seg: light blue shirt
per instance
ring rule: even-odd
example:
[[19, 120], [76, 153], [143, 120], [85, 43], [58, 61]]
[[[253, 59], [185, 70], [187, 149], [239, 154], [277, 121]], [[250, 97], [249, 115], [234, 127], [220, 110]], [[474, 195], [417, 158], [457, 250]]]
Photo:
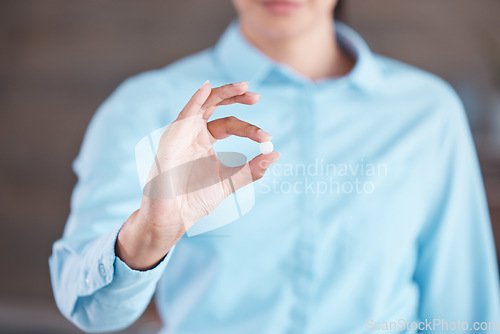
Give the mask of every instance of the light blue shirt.
[[[351, 333], [374, 332], [392, 324], [394, 332], [415, 331], [416, 323], [422, 332], [431, 332], [421, 324], [441, 320], [442, 326], [433, 329], [436, 334], [459, 321], [471, 327], [476, 323], [500, 321], [499, 278], [493, 238], [479, 166], [462, 104], [450, 86], [432, 74], [372, 53], [360, 36], [343, 24], [335, 24], [340, 44], [357, 59], [353, 71], [345, 77], [312, 82], [285, 66], [272, 61], [243, 39], [236, 22], [232, 23], [214, 47], [162, 68], [127, 79], [101, 106], [90, 124], [74, 166], [78, 179], [71, 201], [71, 212], [62, 238], [55, 242], [49, 263], [55, 299], [63, 315], [85, 331], [119, 330], [131, 324], [141, 315], [154, 294], [164, 325], [163, 333], [202, 333], [206, 334]], [[237, 81], [250, 81], [250, 90], [263, 95], [256, 106], [231, 105], [219, 108], [213, 117], [235, 116], [271, 132], [275, 148], [283, 156], [253, 187], [256, 202], [250, 211], [234, 222], [201, 234], [183, 237], [156, 268], [143, 272], [132, 270], [115, 255], [114, 246], [120, 227], [140, 205], [142, 191], [137, 174], [134, 150], [141, 138], [172, 121], [199, 86], [208, 78], [213, 87]], [[258, 145], [246, 139], [232, 137], [215, 144], [217, 150], [241, 152], [251, 158], [258, 153]]]

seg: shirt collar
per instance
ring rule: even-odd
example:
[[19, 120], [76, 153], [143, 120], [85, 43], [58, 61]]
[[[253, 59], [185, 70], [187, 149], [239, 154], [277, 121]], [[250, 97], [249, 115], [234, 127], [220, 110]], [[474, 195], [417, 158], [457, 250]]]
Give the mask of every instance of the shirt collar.
[[219, 61], [221, 66], [234, 82], [245, 81], [250, 81], [253, 85], [257, 84], [266, 77], [270, 70], [277, 65], [276, 63], [251, 44], [242, 34], [237, 20], [233, 20], [219, 39], [214, 49], [216, 60]]
[[[253, 86], [260, 84], [273, 69], [283, 68], [283, 65], [277, 63], [268, 57], [255, 47], [242, 35], [238, 22], [233, 20], [218, 41], [214, 48], [214, 54], [216, 59], [229, 76], [234, 82], [243, 81], [250, 81]], [[364, 40], [352, 29], [343, 23], [336, 21], [335, 26], [338, 41], [341, 46], [354, 57], [356, 61], [353, 70], [347, 75], [341, 78], [335, 78], [320, 80], [321, 81], [334, 81], [338, 80], [347, 81], [360, 88], [369, 90], [377, 86], [380, 75], [380, 70], [378, 67], [373, 54]]]

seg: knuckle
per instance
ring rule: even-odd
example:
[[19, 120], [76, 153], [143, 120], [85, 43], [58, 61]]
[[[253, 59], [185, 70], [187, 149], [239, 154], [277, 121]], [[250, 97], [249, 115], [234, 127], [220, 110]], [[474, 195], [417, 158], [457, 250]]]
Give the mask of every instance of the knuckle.
[[255, 173], [254, 178], [254, 180], [258, 180], [262, 178], [265, 174], [265, 170], [261, 171], [259, 171]]
[[223, 101], [224, 99], [224, 97], [219, 93], [218, 93], [214, 95], [214, 99], [213, 103], [216, 104], [217, 104]]
[[244, 128], [246, 133], [248, 134], [252, 134], [251, 133], [256, 131], [255, 128], [255, 126], [247, 123]]

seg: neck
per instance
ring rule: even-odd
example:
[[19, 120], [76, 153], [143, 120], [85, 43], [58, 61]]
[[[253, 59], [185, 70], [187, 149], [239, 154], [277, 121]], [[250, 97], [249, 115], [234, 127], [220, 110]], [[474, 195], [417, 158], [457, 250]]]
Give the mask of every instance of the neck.
[[345, 52], [340, 47], [337, 42], [335, 30], [331, 20], [317, 24], [307, 31], [293, 37], [283, 38], [270, 37], [250, 28], [244, 24], [241, 25], [241, 30], [244, 36], [255, 46], [262, 52], [275, 61], [289, 66], [300, 74], [312, 80], [316, 80], [324, 78], [340, 77], [348, 74], [354, 65], [354, 60]]

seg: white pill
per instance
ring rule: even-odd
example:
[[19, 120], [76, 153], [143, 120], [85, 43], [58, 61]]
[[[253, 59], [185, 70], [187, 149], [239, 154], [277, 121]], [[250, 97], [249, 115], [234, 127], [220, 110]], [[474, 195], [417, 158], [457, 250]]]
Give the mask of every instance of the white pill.
[[260, 143], [259, 148], [260, 152], [263, 154], [268, 154], [272, 152], [274, 148], [274, 146], [272, 142], [270, 141], [266, 141], [268, 142], [264, 142]]

